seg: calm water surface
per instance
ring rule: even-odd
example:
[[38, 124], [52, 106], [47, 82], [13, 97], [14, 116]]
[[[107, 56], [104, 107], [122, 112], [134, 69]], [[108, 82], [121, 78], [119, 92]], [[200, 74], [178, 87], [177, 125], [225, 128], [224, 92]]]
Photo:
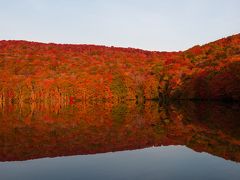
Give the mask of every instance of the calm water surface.
[[133, 102], [122, 104], [113, 104], [109, 103], [95, 104], [80, 103], [69, 106], [65, 105], [28, 104], [0, 106], [0, 179], [6, 180], [57, 179], [117, 179], [121, 180], [128, 179], [136, 179], [140, 180], [153, 179], [223, 179], [240, 180], [240, 106], [236, 104], [196, 103], [182, 103], [166, 106], [160, 106], [154, 102], [148, 102], [140, 105]]

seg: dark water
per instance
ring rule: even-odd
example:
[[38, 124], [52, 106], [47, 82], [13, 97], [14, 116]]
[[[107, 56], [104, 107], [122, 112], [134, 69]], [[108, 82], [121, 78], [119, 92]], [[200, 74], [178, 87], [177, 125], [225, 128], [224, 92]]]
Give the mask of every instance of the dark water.
[[0, 107], [0, 179], [6, 180], [15, 179], [20, 179], [24, 180], [33, 179], [117, 179], [121, 180], [128, 179], [146, 180], [151, 179], [223, 179], [240, 180], [240, 106], [236, 104], [202, 103], [177, 103], [167, 106], [160, 106], [154, 102], [148, 102], [139, 105], [132, 102], [123, 104], [100, 103], [98, 104], [80, 103], [69, 106], [65, 105], [37, 104], [5, 105]]

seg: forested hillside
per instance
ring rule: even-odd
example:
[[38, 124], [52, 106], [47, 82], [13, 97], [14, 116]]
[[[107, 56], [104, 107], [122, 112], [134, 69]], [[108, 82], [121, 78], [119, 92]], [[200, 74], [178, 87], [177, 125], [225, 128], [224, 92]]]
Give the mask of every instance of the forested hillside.
[[188, 50], [181, 52], [154, 52], [128, 48], [122, 48], [88, 45], [72, 45], [50, 44], [22, 41], [0, 41], [0, 103], [44, 102], [47, 103], [73, 103], [77, 101], [122, 101], [131, 99], [142, 102], [149, 99], [158, 99], [163, 102], [167, 102], [171, 99], [200, 99], [223, 100], [240, 100], [240, 33], [202, 46], [196, 46]]

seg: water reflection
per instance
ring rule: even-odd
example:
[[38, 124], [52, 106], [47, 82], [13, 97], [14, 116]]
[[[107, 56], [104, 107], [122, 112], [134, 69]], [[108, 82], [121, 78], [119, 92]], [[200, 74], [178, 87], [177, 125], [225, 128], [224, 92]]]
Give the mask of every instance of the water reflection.
[[92, 104], [80, 103], [69, 106], [58, 105], [34, 104], [9, 105], [0, 108], [0, 161], [17, 161], [49, 157], [92, 154], [128, 150], [132, 150], [154, 146], [166, 145], [184, 145], [198, 152], [206, 152], [225, 159], [240, 162], [240, 106], [236, 104], [196, 103], [189, 102], [184, 104], [178, 103], [167, 106], [159, 106], [158, 103], [148, 101], [144, 104], [137, 104], [130, 102], [123, 104], [118, 104], [104, 103]]
[[144, 180], [156, 180], [160, 179], [169, 180], [205, 180], [203, 179], [212, 180], [240, 180], [240, 168], [239, 164], [229, 161], [204, 153], [198, 153], [190, 149], [183, 146], [160, 146], [162, 147], [148, 148], [131, 151], [122, 151], [113, 153], [109, 153], [90, 155], [71, 156], [56, 158], [45, 158], [41, 159], [17, 162], [8, 162], [0, 163], [0, 177], [4, 180], [17, 180], [21, 179], [26, 180], [41, 180], [45, 179], [58, 180], [76, 180], [80, 179], [87, 180]]

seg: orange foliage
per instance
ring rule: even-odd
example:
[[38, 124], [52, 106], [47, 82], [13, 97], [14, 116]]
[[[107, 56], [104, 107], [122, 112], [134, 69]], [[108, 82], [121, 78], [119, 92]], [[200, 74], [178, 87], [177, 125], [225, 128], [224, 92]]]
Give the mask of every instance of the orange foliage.
[[138, 101], [142, 101], [148, 99], [158, 99], [161, 101], [167, 101], [171, 99], [219, 99], [240, 100], [240, 73], [240, 35], [238, 34], [201, 46], [196, 46], [184, 52], [153, 52], [129, 48], [120, 48], [90, 45], [75, 45], [49, 44], [21, 41], [0, 41], [0, 103], [44, 102], [61, 103], [67, 103], [75, 101], [123, 101], [129, 99], [134, 99]]

